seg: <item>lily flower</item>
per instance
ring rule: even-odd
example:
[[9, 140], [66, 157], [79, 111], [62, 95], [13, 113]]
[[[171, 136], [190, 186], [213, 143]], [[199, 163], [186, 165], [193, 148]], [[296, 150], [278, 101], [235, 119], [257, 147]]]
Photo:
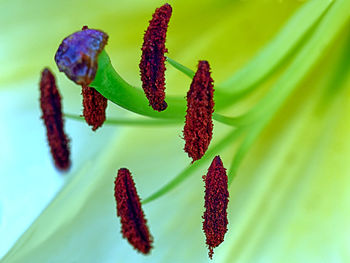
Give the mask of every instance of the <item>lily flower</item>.
[[[4, 0], [2, 4], [0, 54], [1, 59], [0, 92], [1, 114], [0, 149], [0, 237], [1, 263], [126, 262], [209, 262], [205, 238], [202, 229], [204, 206], [204, 184], [202, 179], [215, 155], [219, 154], [226, 168], [229, 183], [228, 230], [221, 245], [216, 248], [211, 262], [348, 262], [350, 258], [349, 247], [350, 225], [350, 136], [350, 34], [348, 28], [350, 21], [350, 2], [345, 0], [273, 1], [178, 1], [171, 3], [173, 11], [167, 37], [168, 55], [166, 77], [168, 108], [159, 114], [164, 114], [164, 119], [142, 117], [149, 111], [126, 104], [109, 103], [106, 124], [94, 133], [84, 123], [71, 118], [81, 114], [80, 88], [58, 72], [53, 57], [62, 39], [86, 25], [108, 32], [109, 40], [104, 53], [121, 76], [134, 86], [141, 87], [138, 67], [144, 30], [154, 9], [165, 3], [135, 0], [127, 1], [63, 1], [53, 2], [36, 0], [26, 3]], [[192, 164], [183, 149], [181, 112], [171, 120], [172, 97], [184, 97], [191, 83], [191, 76], [199, 60], [209, 60], [214, 82], [215, 102], [213, 138], [205, 155]], [[55, 170], [45, 140], [45, 130], [40, 119], [38, 86], [41, 69], [49, 66], [55, 73], [62, 98], [63, 110], [69, 118], [64, 122], [72, 144], [72, 167], [66, 175]], [[119, 221], [116, 216], [114, 193], [114, 179], [122, 166], [131, 170], [154, 241], [151, 253], [146, 256], [137, 252], [122, 238]], [[91, 85], [100, 92], [105, 88], [96, 79]], [[118, 98], [105, 96], [111, 101], [118, 103]]]

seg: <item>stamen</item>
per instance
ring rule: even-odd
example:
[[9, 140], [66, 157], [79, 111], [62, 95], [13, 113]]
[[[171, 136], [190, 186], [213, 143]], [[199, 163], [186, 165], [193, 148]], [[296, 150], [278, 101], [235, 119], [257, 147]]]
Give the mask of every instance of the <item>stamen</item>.
[[107, 99], [96, 90], [94, 88], [88, 87], [84, 87], [83, 85], [82, 89], [83, 103], [83, 115], [88, 125], [92, 126], [92, 130], [94, 131], [98, 128], [102, 126], [106, 118], [105, 111], [106, 111], [107, 103]]
[[227, 209], [229, 193], [228, 190], [228, 181], [226, 171], [221, 160], [219, 156], [216, 156], [213, 160], [206, 176], [202, 176], [205, 182], [205, 210], [203, 217], [203, 229], [206, 236], [206, 243], [209, 249], [209, 256], [212, 260], [213, 253], [213, 249], [218, 246], [224, 241], [224, 237], [227, 231], [227, 226], [228, 222], [227, 215]]
[[129, 242], [135, 249], [144, 254], [148, 254], [152, 247], [153, 238], [150, 234], [144, 214], [141, 205], [139, 197], [136, 191], [135, 185], [129, 170], [125, 168], [120, 168], [118, 174], [115, 180], [115, 197], [117, 205], [117, 214], [121, 219], [122, 231], [123, 237], [128, 239]]
[[[95, 89], [90, 87], [84, 86], [82, 86], [83, 106], [83, 114], [84, 118], [88, 125], [92, 126], [92, 130], [94, 131], [98, 128], [102, 126], [106, 118], [105, 111], [106, 111], [107, 103], [107, 99], [102, 95]], [[89, 29], [87, 25], [86, 25], [82, 27], [82, 30], [87, 30]]]
[[98, 62], [98, 56], [102, 51], [108, 40], [108, 35], [102, 31], [84, 28], [84, 30], [73, 33], [62, 41], [56, 53], [55, 58], [56, 63], [60, 71], [65, 73], [69, 79], [80, 85], [87, 86], [94, 80], [96, 74]]
[[70, 161], [70, 157], [69, 140], [64, 132], [61, 105], [61, 98], [55, 83], [55, 78], [48, 68], [45, 68], [42, 73], [41, 77], [40, 86], [40, 101], [42, 113], [42, 118], [46, 127], [47, 133], [47, 137], [53, 159], [57, 168], [64, 171], [69, 169], [71, 163]]
[[169, 21], [173, 10], [169, 4], [165, 4], [156, 10], [144, 35], [144, 42], [142, 48], [142, 57], [139, 66], [141, 74], [142, 86], [151, 106], [154, 110], [161, 111], [165, 110], [167, 108], [167, 104], [165, 101], [165, 59], [164, 53], [168, 52], [165, 46], [166, 36]]
[[185, 142], [185, 147], [184, 149], [193, 160], [193, 162], [201, 158], [205, 153], [209, 145], [212, 138], [212, 132], [213, 128], [212, 115], [214, 106], [213, 93], [214, 92], [213, 85], [213, 80], [210, 75], [210, 67], [208, 61], [199, 61], [198, 68], [191, 84], [190, 89], [187, 94], [187, 108], [186, 121], [183, 132]]

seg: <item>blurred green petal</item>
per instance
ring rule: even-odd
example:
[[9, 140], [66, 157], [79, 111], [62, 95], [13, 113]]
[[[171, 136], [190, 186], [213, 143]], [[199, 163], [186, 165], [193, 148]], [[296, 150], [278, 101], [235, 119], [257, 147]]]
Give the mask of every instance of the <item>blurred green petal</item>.
[[[347, 190], [350, 180], [350, 61], [350, 36], [348, 32], [350, 3], [344, 0], [334, 1], [313, 0], [303, 3], [299, 1], [189, 1], [182, 0], [172, 3], [174, 11], [169, 30], [168, 39], [169, 56], [193, 69], [199, 59], [210, 60], [215, 82], [233, 90], [253, 87], [255, 92], [224, 113], [229, 116], [249, 112], [256, 122], [245, 128], [243, 136], [231, 143], [221, 153], [227, 169], [246, 135], [253, 134], [251, 143], [237, 166], [237, 175], [230, 188], [229, 217], [229, 230], [222, 245], [215, 250], [213, 262], [348, 262], [350, 258], [350, 195]], [[145, 212], [156, 246], [149, 257], [135, 252], [121, 236], [113, 195], [113, 180], [119, 167], [127, 167], [132, 171], [140, 197], [146, 198], [176, 177], [190, 162], [184, 154], [180, 128], [175, 126], [163, 127], [132, 128], [104, 127], [102, 133], [93, 134], [81, 123], [67, 121], [67, 130], [71, 133], [74, 152], [72, 171], [62, 183], [61, 190], [1, 261], [2, 263], [121, 262], [206, 262], [207, 254], [202, 226], [203, 200], [204, 191], [201, 176], [207, 171], [204, 164], [179, 185], [160, 198], [144, 205]], [[51, 2], [35, 0], [28, 4], [16, 0], [2, 2], [3, 15], [0, 21], [5, 30], [0, 43], [0, 57], [9, 63], [1, 63], [0, 90], [1, 101], [16, 101], [13, 108], [6, 104], [6, 115], [0, 115], [7, 128], [2, 130], [2, 137], [12, 138], [6, 143], [23, 167], [12, 170], [9, 166], [1, 173], [19, 178], [18, 174], [27, 171], [31, 163], [50, 162], [39, 120], [37, 80], [41, 68], [49, 64], [54, 70], [53, 55], [60, 41], [67, 35], [86, 24], [93, 28], [99, 28], [109, 33], [110, 41], [107, 50], [117, 71], [131, 83], [139, 86], [138, 63], [143, 32], [154, 9], [163, 3], [159, 1], [152, 3], [135, 0], [94, 2], [72, 1]], [[59, 74], [58, 79], [64, 99], [64, 110], [71, 113], [80, 111], [80, 90]], [[167, 76], [168, 93], [184, 96], [191, 80], [168, 65]], [[215, 122], [213, 146], [232, 128]], [[41, 135], [42, 141], [37, 138], [37, 149], [30, 143], [27, 151], [14, 143], [17, 136], [22, 144]], [[132, 115], [110, 104], [110, 114], [121, 118]], [[20, 132], [31, 124], [21, 125], [19, 131], [16, 124], [24, 121], [35, 122], [33, 134]], [[25, 205], [24, 196], [13, 204]], [[49, 170], [45, 176], [58, 176]], [[44, 170], [35, 169], [29, 176]], [[5, 151], [0, 151], [0, 157], [7, 156]], [[52, 197], [60, 186], [51, 191]], [[32, 159], [26, 159], [30, 152]]]

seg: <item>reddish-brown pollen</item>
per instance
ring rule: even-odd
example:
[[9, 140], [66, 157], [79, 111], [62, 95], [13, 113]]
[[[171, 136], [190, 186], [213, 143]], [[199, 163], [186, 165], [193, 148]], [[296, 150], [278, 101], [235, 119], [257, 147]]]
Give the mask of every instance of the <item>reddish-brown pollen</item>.
[[189, 90], [187, 94], [187, 109], [186, 120], [183, 132], [184, 135], [185, 145], [184, 149], [193, 160], [193, 162], [201, 158], [205, 153], [209, 145], [212, 138], [212, 133], [213, 127], [212, 116], [214, 109], [213, 90], [213, 80], [210, 74], [210, 67], [208, 61], [199, 61], [198, 68], [196, 73], [193, 79]]
[[50, 147], [51, 153], [55, 163], [56, 167], [61, 170], [68, 170], [71, 164], [70, 157], [69, 140], [64, 131], [61, 106], [61, 98], [56, 85], [55, 78], [48, 68], [45, 68], [42, 73], [41, 77], [40, 86], [40, 102], [42, 113], [42, 118], [46, 127], [48, 143]]
[[[105, 113], [107, 105], [107, 99], [96, 90], [96, 89], [82, 85], [83, 107], [83, 115], [85, 119], [85, 120], [89, 126], [92, 126], [92, 130], [94, 131], [103, 125], [104, 121], [105, 121], [106, 117]], [[89, 29], [87, 25], [82, 26], [82, 30], [87, 30]]]
[[172, 9], [169, 4], [165, 4], [156, 10], [144, 35], [144, 42], [142, 48], [142, 57], [139, 65], [141, 76], [142, 86], [151, 106], [154, 110], [161, 111], [165, 110], [167, 108], [167, 104], [165, 101], [165, 57], [164, 55], [167, 51], [165, 44], [168, 25], [172, 13]]
[[226, 171], [221, 160], [219, 156], [216, 156], [213, 160], [206, 176], [202, 176], [205, 182], [205, 211], [203, 217], [203, 229], [206, 236], [206, 243], [209, 249], [209, 257], [212, 258], [213, 254], [213, 249], [218, 246], [224, 241], [224, 237], [227, 231], [228, 220], [227, 217], [227, 209], [229, 193], [228, 190], [228, 181]]
[[143, 211], [141, 207], [140, 199], [137, 193], [134, 182], [132, 178], [129, 170], [125, 168], [120, 168], [118, 174], [115, 180], [115, 197], [117, 205], [117, 215], [120, 217], [121, 221], [122, 230], [121, 231], [123, 235], [135, 249], [144, 254], [148, 254], [152, 247], [153, 238], [150, 234], [145, 217]]
[[106, 111], [107, 103], [107, 99], [102, 95], [95, 89], [90, 87], [84, 87], [83, 85], [82, 89], [83, 103], [83, 115], [88, 125], [92, 126], [92, 130], [94, 131], [98, 128], [102, 126], [106, 118], [105, 111]]

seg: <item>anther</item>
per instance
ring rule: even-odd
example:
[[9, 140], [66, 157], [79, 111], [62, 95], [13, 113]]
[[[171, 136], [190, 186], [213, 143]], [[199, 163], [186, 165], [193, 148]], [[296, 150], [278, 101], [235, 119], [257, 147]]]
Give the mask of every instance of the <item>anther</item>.
[[40, 84], [40, 102], [42, 113], [42, 118], [46, 127], [48, 143], [50, 147], [51, 153], [57, 168], [64, 171], [69, 169], [71, 163], [70, 161], [70, 157], [69, 140], [66, 135], [64, 131], [61, 106], [61, 98], [55, 83], [55, 78], [48, 68], [45, 68], [42, 72]]
[[133, 179], [129, 170], [125, 168], [120, 168], [118, 174], [115, 180], [115, 197], [117, 205], [117, 215], [120, 217], [122, 229], [121, 231], [123, 235], [135, 249], [144, 254], [148, 254], [152, 247], [153, 238], [150, 234], [145, 217], [143, 211], [141, 207], [140, 199], [137, 193]]
[[227, 231], [228, 220], [227, 217], [227, 209], [229, 193], [228, 190], [228, 181], [226, 171], [221, 160], [219, 156], [216, 156], [213, 160], [206, 176], [202, 176], [205, 182], [205, 211], [203, 217], [203, 229], [206, 236], [206, 243], [209, 249], [209, 257], [212, 258], [213, 254], [213, 249], [218, 246], [224, 241], [224, 237]]
[[94, 131], [98, 128], [102, 126], [106, 118], [105, 111], [106, 111], [107, 103], [107, 99], [102, 95], [95, 89], [90, 87], [84, 87], [83, 85], [82, 89], [83, 103], [83, 115], [88, 125], [92, 126], [92, 130]]
[[184, 149], [193, 160], [193, 162], [201, 158], [205, 153], [209, 145], [212, 138], [212, 132], [213, 128], [212, 115], [214, 106], [213, 93], [214, 92], [213, 85], [213, 80], [210, 74], [210, 67], [208, 61], [199, 61], [198, 68], [196, 73], [193, 79], [189, 90], [187, 94], [187, 109], [186, 120], [183, 132], [184, 135], [185, 145]]
[[139, 66], [141, 74], [142, 86], [147, 98], [148, 98], [150, 105], [154, 110], [161, 111], [165, 110], [167, 108], [167, 104], [165, 101], [165, 59], [164, 53], [168, 52], [165, 46], [166, 36], [169, 21], [172, 13], [172, 8], [168, 3], [155, 10], [155, 12], [144, 35], [144, 42], [142, 48], [142, 57]]

